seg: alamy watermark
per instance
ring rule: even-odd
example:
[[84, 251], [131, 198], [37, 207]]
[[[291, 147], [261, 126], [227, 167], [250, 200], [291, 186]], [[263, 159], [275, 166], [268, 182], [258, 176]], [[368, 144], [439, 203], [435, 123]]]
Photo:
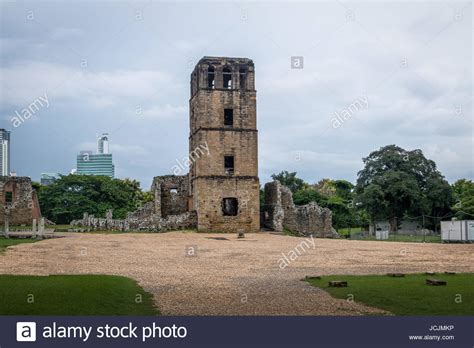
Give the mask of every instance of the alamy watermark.
[[49, 102], [48, 97], [46, 93], [44, 93], [44, 96], [40, 96], [37, 98], [25, 108], [21, 110], [15, 110], [15, 116], [12, 116], [10, 120], [14, 128], [17, 128], [29, 119], [34, 115], [42, 108], [49, 108], [50, 103]]
[[310, 238], [306, 238], [298, 244], [291, 250], [287, 254], [283, 253], [281, 253], [282, 257], [278, 260], [279, 268], [282, 270], [286, 268], [287, 267], [301, 255], [310, 249], [315, 249], [315, 241], [312, 235]]
[[209, 156], [210, 152], [207, 142], [204, 143], [197, 146], [194, 150], [189, 153], [189, 156], [185, 156], [180, 160], [176, 159], [177, 164], [171, 168], [174, 175], [180, 175], [184, 172], [188, 171], [191, 164], [196, 162], [201, 156], [205, 155]]
[[336, 129], [342, 126], [342, 124], [349, 120], [354, 114], [363, 110], [367, 110], [369, 107], [369, 101], [367, 95], [364, 95], [359, 97], [355, 100], [349, 105], [338, 112], [334, 112], [334, 116], [331, 120], [332, 126]]

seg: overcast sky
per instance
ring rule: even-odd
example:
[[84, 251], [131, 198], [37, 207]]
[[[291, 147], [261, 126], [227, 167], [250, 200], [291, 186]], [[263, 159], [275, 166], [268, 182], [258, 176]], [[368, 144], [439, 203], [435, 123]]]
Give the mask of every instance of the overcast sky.
[[[201, 56], [249, 57], [255, 62], [259, 137], [259, 173], [262, 184], [280, 170], [295, 171], [308, 182], [315, 182], [324, 177], [354, 181], [363, 164], [362, 158], [383, 145], [396, 144], [407, 149], [421, 148], [425, 155], [436, 162], [441, 171], [451, 183], [460, 178], [473, 178], [472, 49], [472, 7], [471, 3], [389, 2], [282, 2], [182, 3], [152, 2], [26, 2], [6, 1], [1, 3], [0, 127], [12, 130], [12, 170], [37, 180], [42, 172], [68, 173], [75, 165], [76, 155], [82, 150], [94, 150], [96, 134], [109, 132], [117, 177], [138, 179], [147, 190], [154, 176], [171, 174], [173, 165], [188, 153], [188, 127], [189, 75]], [[45, 94], [48, 100], [31, 118], [14, 127], [11, 117]], [[304, 56], [303, 69], [291, 69], [291, 56]], [[335, 123], [335, 113], [347, 119]], [[344, 113], [353, 103], [352, 111]]]

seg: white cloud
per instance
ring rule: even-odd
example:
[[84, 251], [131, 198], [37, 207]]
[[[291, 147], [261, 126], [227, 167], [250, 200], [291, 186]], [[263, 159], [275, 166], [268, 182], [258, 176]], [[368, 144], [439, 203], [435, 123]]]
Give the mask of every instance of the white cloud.
[[44, 62], [30, 61], [11, 65], [0, 69], [1, 82], [3, 90], [2, 99], [2, 104], [12, 106], [20, 107], [29, 100], [33, 100], [39, 95], [46, 93], [50, 96], [52, 104], [66, 100], [88, 104], [98, 107], [104, 107], [119, 103], [127, 98], [144, 99], [149, 98], [157, 93], [160, 89], [164, 89], [170, 84], [171, 78], [168, 73], [155, 70], [120, 70], [99, 72], [95, 73], [91, 70]]
[[137, 113], [136, 118], [154, 119], [170, 119], [178, 117], [188, 117], [188, 108], [184, 106], [175, 106], [168, 104], [163, 105], [156, 105], [150, 108], [143, 109], [140, 113]]

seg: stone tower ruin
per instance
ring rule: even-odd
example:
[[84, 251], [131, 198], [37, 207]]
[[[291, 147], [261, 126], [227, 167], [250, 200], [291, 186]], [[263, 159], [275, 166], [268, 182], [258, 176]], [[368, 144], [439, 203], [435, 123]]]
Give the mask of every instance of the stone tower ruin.
[[[105, 218], [98, 218], [86, 213], [82, 219], [72, 221], [72, 225], [89, 229], [134, 230], [160, 231], [195, 228], [202, 231], [245, 232], [258, 232], [260, 228], [260, 188], [258, 174], [258, 137], [256, 121], [256, 105], [255, 74], [253, 61], [246, 58], [204, 57], [198, 62], [191, 76], [189, 155], [184, 164], [189, 167], [189, 173], [181, 176], [182, 167], [174, 166], [173, 175], [156, 176], [150, 189], [155, 198], [130, 214], [123, 220], [113, 219], [111, 213]], [[337, 233], [332, 228], [332, 212], [313, 203], [303, 206], [294, 206], [291, 191], [276, 181], [265, 185], [265, 202], [262, 213], [262, 221], [266, 228], [276, 231], [290, 230], [299, 235], [312, 235], [320, 237], [337, 237]]]
[[[245, 58], [203, 57], [198, 63], [191, 75], [189, 158], [190, 162], [188, 210], [197, 211], [198, 230], [208, 230], [234, 232], [240, 230], [247, 232], [257, 232], [260, 227], [259, 204], [258, 151], [258, 136], [256, 122], [256, 96], [253, 61]], [[203, 147], [209, 150], [203, 153]]]

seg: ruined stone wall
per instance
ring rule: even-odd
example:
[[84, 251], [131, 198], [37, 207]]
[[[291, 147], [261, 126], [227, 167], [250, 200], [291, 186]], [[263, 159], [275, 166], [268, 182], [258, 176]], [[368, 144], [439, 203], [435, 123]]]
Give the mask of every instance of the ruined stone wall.
[[197, 216], [195, 212], [188, 212], [176, 215], [170, 215], [165, 218], [152, 214], [152, 204], [151, 202], [134, 213], [129, 213], [126, 219], [112, 219], [111, 217], [101, 218], [95, 218], [94, 215], [89, 215], [85, 212], [83, 219], [71, 221], [71, 226], [93, 231], [96, 230], [133, 231], [139, 231], [160, 232], [172, 230], [195, 228], [197, 224]]
[[289, 188], [280, 184], [280, 182], [276, 180], [265, 185], [265, 198], [264, 215], [265, 219], [264, 226], [276, 231], [282, 231], [286, 228], [300, 235], [306, 236], [311, 235], [318, 237], [338, 237], [337, 233], [332, 227], [332, 213], [329, 209], [320, 207], [316, 203], [312, 202], [303, 206], [294, 206], [292, 194]]
[[[27, 177], [16, 177], [0, 176], [0, 224], [4, 224], [5, 220], [5, 214], [8, 214], [9, 225], [20, 225], [24, 224], [29, 225], [32, 223], [33, 219], [37, 219], [37, 221], [41, 218], [41, 214], [36, 192], [32, 187], [31, 179]], [[11, 196], [12, 200], [10, 204], [7, 201], [7, 195]]]
[[194, 162], [194, 177], [214, 175], [226, 175], [224, 168], [224, 156], [230, 155], [234, 156], [234, 176], [258, 176], [257, 132], [225, 131], [211, 131], [201, 130], [193, 139], [193, 146], [197, 147], [200, 144], [206, 144], [209, 149], [209, 155], [206, 151], [203, 156]]
[[154, 178], [151, 188], [154, 196], [154, 201], [146, 203], [135, 211], [128, 213], [126, 219], [113, 219], [111, 210], [107, 213], [105, 218], [97, 218], [92, 215], [85, 213], [83, 219], [72, 221], [71, 225], [75, 227], [81, 227], [87, 230], [108, 230], [131, 231], [137, 230], [157, 232], [190, 228], [195, 228], [197, 224], [197, 214], [193, 211], [187, 212], [188, 182], [188, 175], [182, 176], [169, 175], [165, 176], [158, 176]]
[[153, 179], [152, 190], [154, 193], [155, 200], [154, 205], [154, 213], [155, 213], [162, 217], [166, 217], [170, 215], [178, 215], [184, 213], [189, 209], [187, 209], [188, 185], [188, 175], [179, 176], [171, 175], [164, 176], [158, 176]]
[[[194, 181], [195, 190], [194, 200], [198, 217], [198, 230], [208, 231], [212, 230], [228, 232], [236, 232], [239, 230], [246, 232], [256, 232], [260, 230], [259, 199], [259, 180], [251, 177], [246, 179], [231, 180], [217, 177], [212, 179], [200, 178]], [[223, 212], [223, 198], [234, 197], [238, 200], [238, 212], [236, 216], [225, 216]]]
[[[198, 63], [191, 74], [190, 81], [191, 90], [190, 92], [191, 98], [201, 90], [209, 89], [208, 78], [208, 70], [209, 66], [214, 67], [215, 79], [214, 89], [219, 90], [223, 90], [223, 71], [225, 67], [230, 68], [232, 77], [232, 89], [247, 90], [255, 90], [255, 79], [254, 64], [252, 60], [247, 58], [217, 57], [203, 57]], [[245, 77], [242, 81], [240, 75], [241, 70], [245, 72]]]
[[273, 181], [275, 182], [266, 183], [264, 187], [264, 202], [265, 202], [263, 214], [264, 217], [263, 226], [275, 231], [283, 231], [284, 212], [281, 201], [281, 184], [277, 181]]
[[[194, 98], [190, 102], [190, 116], [191, 134], [200, 128], [219, 128], [232, 127], [224, 125], [224, 109], [233, 109], [234, 121], [233, 128], [250, 129], [256, 129], [256, 119], [254, 116], [256, 113], [256, 92], [251, 90], [246, 91], [232, 90], [213, 90], [208, 89], [204, 90], [199, 90]], [[206, 118], [200, 118], [204, 110], [206, 113]]]

